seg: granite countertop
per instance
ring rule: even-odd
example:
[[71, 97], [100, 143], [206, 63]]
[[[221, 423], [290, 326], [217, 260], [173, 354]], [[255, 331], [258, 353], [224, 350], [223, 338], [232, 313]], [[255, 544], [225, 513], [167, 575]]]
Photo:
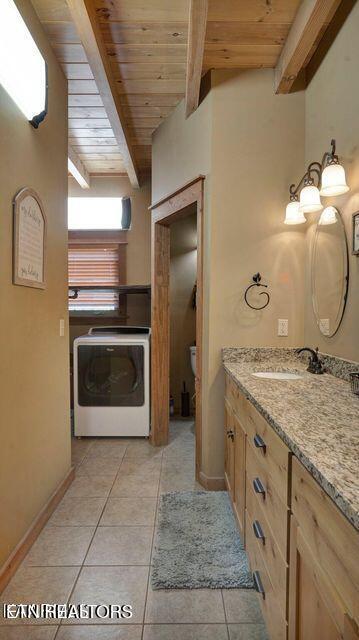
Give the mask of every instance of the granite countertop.
[[[349, 382], [328, 373], [321, 375], [313, 375], [306, 371], [307, 363], [296, 356], [293, 350], [285, 349], [223, 349], [223, 359], [225, 370], [248, 398], [317, 481], [351, 523], [359, 530], [359, 396], [352, 394]], [[296, 380], [273, 380], [256, 378], [251, 374], [259, 371], [288, 371], [300, 373], [303, 377]], [[347, 369], [358, 370], [359, 366], [349, 362]], [[338, 367], [346, 368], [342, 360]]]

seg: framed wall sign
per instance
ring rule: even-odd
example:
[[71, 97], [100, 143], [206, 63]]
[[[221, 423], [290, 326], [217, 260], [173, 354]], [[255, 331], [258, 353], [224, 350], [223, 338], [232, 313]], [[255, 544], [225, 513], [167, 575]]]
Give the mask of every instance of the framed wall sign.
[[27, 188], [23, 188], [15, 197], [13, 203], [13, 284], [44, 289], [45, 287], [45, 259], [46, 237], [46, 217], [42, 203], [38, 195], [33, 189]]
[[359, 255], [359, 212], [355, 212], [353, 216], [353, 254], [358, 255]]

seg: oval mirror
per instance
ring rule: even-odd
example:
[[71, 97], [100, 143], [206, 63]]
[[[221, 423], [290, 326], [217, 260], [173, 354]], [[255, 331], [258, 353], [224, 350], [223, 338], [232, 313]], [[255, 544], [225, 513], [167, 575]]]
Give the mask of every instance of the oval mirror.
[[341, 323], [345, 309], [348, 289], [349, 273], [349, 260], [346, 234], [342, 218], [336, 207], [328, 206], [322, 211], [316, 228], [312, 253], [311, 274], [313, 309], [319, 329], [324, 336], [331, 337], [336, 333]]

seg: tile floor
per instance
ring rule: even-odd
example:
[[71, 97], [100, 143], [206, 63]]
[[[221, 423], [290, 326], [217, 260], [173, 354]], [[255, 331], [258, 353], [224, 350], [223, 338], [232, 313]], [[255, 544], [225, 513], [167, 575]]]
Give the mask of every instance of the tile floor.
[[45, 620], [19, 625], [18, 621], [0, 621], [0, 640], [257, 640], [267, 639], [255, 592], [243, 590], [186, 590], [152, 591], [149, 580], [149, 574], [158, 502], [161, 492], [200, 489], [194, 478], [194, 446], [193, 423], [186, 421], [172, 421], [169, 446], [156, 450], [143, 440], [83, 439], [73, 441], [73, 463], [76, 467], [76, 478], [8, 586], [0, 597], [1, 602], [14, 603], [38, 602], [107, 603], [132, 603], [134, 614], [130, 622], [73, 623]]

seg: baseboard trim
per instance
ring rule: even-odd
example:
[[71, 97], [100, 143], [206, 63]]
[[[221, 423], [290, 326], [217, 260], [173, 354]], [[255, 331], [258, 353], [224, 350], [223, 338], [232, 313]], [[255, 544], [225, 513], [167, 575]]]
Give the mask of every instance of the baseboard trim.
[[226, 489], [225, 481], [223, 477], [212, 477], [208, 476], [201, 471], [200, 470], [199, 477], [199, 481], [202, 486], [206, 489], [212, 491], [222, 491]]
[[69, 471], [59, 485], [48, 501], [34, 520], [25, 534], [7, 560], [0, 569], [0, 594], [8, 584], [31, 547], [34, 543], [68, 488], [72, 482], [75, 476], [75, 468], [71, 467]]

